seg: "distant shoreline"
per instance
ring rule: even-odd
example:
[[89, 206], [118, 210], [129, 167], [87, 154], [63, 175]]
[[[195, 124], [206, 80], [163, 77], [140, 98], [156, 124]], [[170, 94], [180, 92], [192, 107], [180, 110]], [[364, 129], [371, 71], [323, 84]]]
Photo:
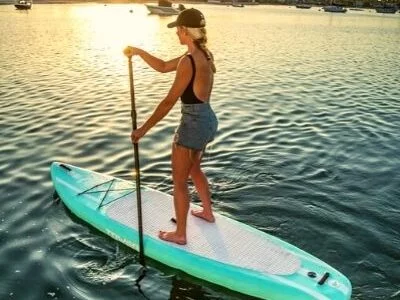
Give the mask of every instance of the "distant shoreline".
[[[69, 4], [90, 3], [112, 4], [134, 4], [153, 3], [157, 3], [157, 0], [123, 0], [33, 0], [34, 5], [35, 4]], [[190, 3], [197, 4], [201, 3], [203, 4], [207, 4], [207, 2], [201, 1], [196, 1], [194, 0], [190, 1], [186, 1], [182, 0], [184, 1], [173, 1], [173, 3]], [[16, 3], [14, 2], [16, 1], [10, 0], [4, 2], [0, 0], [0, 5], [8, 5]]]
[[[34, 5], [41, 4], [72, 4], [87, 3], [91, 3], [112, 4], [123, 4], [131, 3], [133, 4], [138, 3], [157, 2], [155, 1], [144, 1], [138, 0], [134, 1], [128, 0], [119, 0], [117, 1], [109, 0], [61, 0], [33, 0]], [[11, 1], [4, 2], [0, 2], [0, 5], [8, 5], [13, 4], [16, 2], [11, 0]]]
[[[33, 4], [35, 5], [40, 4], [81, 4], [88, 3], [111, 4], [136, 4], [153, 3], [157, 3], [157, 0], [133, 0], [135, 1], [129, 0], [33, 0]], [[176, 0], [172, 2], [175, 4], [181, 3], [188, 4], [208, 4], [212, 5], [212, 3], [208, 3], [203, 1], [194, 1], [196, 0], [188, 1], [176, 1]], [[10, 0], [6, 2], [3, 2], [0, 1], [0, 5], [12, 5], [16, 2], [14, 1]], [[261, 3], [264, 5], [270, 3]], [[229, 6], [229, 3], [225, 4]]]
[[[87, 3], [110, 4], [136, 4], [153, 3], [157, 3], [157, 0], [33, 0], [34, 5], [43, 4], [83, 4]], [[201, 4], [220, 5], [206, 2], [201, 0], [191, 0], [187, 1], [183, 0], [173, 0], [174, 5], [180, 3], [187, 4]], [[290, 4], [286, 3], [270, 3], [263, 1], [258, 3], [258, 5], [263, 5], [286, 6], [295, 6], [295, 3]], [[14, 5], [16, 1], [10, 0], [4, 2], [0, 0], [0, 6], [5, 5]], [[239, 0], [238, 3], [242, 3], [246, 6], [252, 6], [255, 5], [250, 3], [246, 4], [249, 1], [241, 1]], [[321, 7], [327, 4], [320, 3], [320, 4], [314, 3], [316, 4], [310, 4], [314, 7]], [[375, 6], [365, 6], [361, 9], [375, 9]], [[349, 5], [343, 5], [347, 8], [351, 8], [356, 7]], [[229, 2], [221, 5], [228, 5], [229, 7]], [[392, 3], [400, 3], [396, 0]]]
[[[88, 3], [111, 4], [136, 4], [153, 3], [157, 3], [157, 0], [134, 0], [136, 1], [128, 0], [33, 0], [33, 4], [35, 5], [42, 4], [83, 4]], [[197, 4], [208, 4], [207, 2], [201, 1], [173, 1], [173, 3], [178, 4], [178, 3]], [[14, 1], [10, 0], [6, 2], [4, 2], [0, 1], [0, 5], [12, 5], [16, 2]]]

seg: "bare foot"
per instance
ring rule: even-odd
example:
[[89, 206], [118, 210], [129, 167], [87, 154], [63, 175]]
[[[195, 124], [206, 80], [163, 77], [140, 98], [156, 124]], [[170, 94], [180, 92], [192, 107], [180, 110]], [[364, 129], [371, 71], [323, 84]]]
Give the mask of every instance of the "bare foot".
[[212, 223], [215, 222], [215, 219], [212, 213], [205, 213], [203, 209], [199, 210], [191, 210], [191, 214], [194, 216], [201, 218], [208, 222]]
[[171, 232], [159, 231], [159, 233], [158, 237], [163, 240], [181, 245], [185, 245], [186, 243], [186, 237], [182, 237], [177, 235], [175, 231]]

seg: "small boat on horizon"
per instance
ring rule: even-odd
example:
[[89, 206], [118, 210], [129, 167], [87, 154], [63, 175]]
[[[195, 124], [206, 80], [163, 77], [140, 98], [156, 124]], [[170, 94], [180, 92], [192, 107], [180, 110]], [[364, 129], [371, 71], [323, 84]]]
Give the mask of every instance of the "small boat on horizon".
[[17, 1], [16, 1], [14, 5], [17, 8], [15, 9], [22, 10], [26, 10], [31, 9], [32, 5], [32, 1], [30, 0], [19, 0]]
[[231, 7], [232, 5], [232, 7], [236, 7], [243, 8], [244, 6], [244, 4], [236, 1], [237, 0], [232, 1]]
[[303, 9], [309, 9], [313, 6], [310, 4], [309, 4], [302, 0], [300, 0], [296, 2], [296, 8]]
[[151, 14], [155, 14], [165, 16], [176, 15], [180, 14], [178, 13], [186, 8], [183, 4], [179, 4], [179, 8], [173, 7], [171, 2], [167, 0], [158, 0], [158, 5], [150, 4], [145, 4], [145, 5]]
[[331, 5], [325, 6], [321, 8], [326, 12], [339, 13], [346, 13], [347, 11], [347, 9], [342, 6], [338, 4], [332, 3]]
[[228, 6], [230, 5], [234, 7], [244, 7], [248, 5], [260, 5], [258, 4], [260, 3], [255, 0], [242, 0], [239, 2], [236, 0], [208, 0], [205, 2], [209, 4], [224, 5]]
[[310, 9], [312, 6], [313, 5], [307, 4], [296, 4], [296, 8], [303, 9]]

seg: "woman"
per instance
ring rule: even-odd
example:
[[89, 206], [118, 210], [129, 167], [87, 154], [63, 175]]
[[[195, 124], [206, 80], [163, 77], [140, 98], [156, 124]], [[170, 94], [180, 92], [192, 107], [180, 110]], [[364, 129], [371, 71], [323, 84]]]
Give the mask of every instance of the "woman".
[[136, 55], [140, 56], [149, 66], [160, 72], [176, 71], [176, 77], [167, 95], [159, 104], [152, 114], [142, 126], [132, 132], [131, 137], [133, 143], [137, 143], [152, 127], [165, 117], [180, 97], [182, 102], [181, 106], [182, 118], [175, 134], [172, 149], [172, 172], [175, 214], [177, 227], [175, 231], [170, 232], [160, 231], [158, 237], [164, 240], [182, 245], [186, 244], [186, 228], [189, 205], [189, 195], [187, 182], [190, 175], [202, 203], [202, 210], [191, 211], [192, 215], [203, 219], [208, 222], [214, 222], [208, 181], [200, 166], [202, 155], [207, 144], [214, 139], [217, 129], [218, 121], [209, 103], [213, 82], [213, 76], [216, 71], [213, 61], [213, 57], [206, 45], [207, 40], [204, 15], [199, 11], [193, 8], [184, 10], [179, 14], [176, 21], [168, 24], [169, 28], [176, 27], [179, 40], [182, 45], [186, 45], [188, 50], [184, 55], [169, 61], [164, 61], [155, 57], [141, 49], [129, 46], [124, 51], [125, 55], [129, 57]]

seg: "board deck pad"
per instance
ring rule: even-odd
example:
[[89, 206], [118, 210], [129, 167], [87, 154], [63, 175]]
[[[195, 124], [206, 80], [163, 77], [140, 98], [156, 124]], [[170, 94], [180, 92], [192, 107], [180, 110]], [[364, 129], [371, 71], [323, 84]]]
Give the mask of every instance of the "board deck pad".
[[[256, 233], [223, 216], [215, 214], [215, 223], [209, 223], [189, 213], [187, 225], [187, 244], [183, 246], [171, 243], [175, 247], [183, 248], [188, 252], [227, 264], [271, 274], [282, 275], [292, 274], [300, 268], [300, 260], [295, 256], [272, 242], [261, 237]], [[172, 231], [177, 227], [170, 219], [174, 216], [172, 196], [156, 191], [148, 190], [142, 192], [143, 230], [144, 234], [157, 238], [159, 230]], [[105, 210], [108, 216], [132, 228], [137, 228], [137, 218], [136, 199], [130, 195], [122, 198], [116, 202], [110, 204]], [[191, 209], [197, 207], [191, 204]]]

